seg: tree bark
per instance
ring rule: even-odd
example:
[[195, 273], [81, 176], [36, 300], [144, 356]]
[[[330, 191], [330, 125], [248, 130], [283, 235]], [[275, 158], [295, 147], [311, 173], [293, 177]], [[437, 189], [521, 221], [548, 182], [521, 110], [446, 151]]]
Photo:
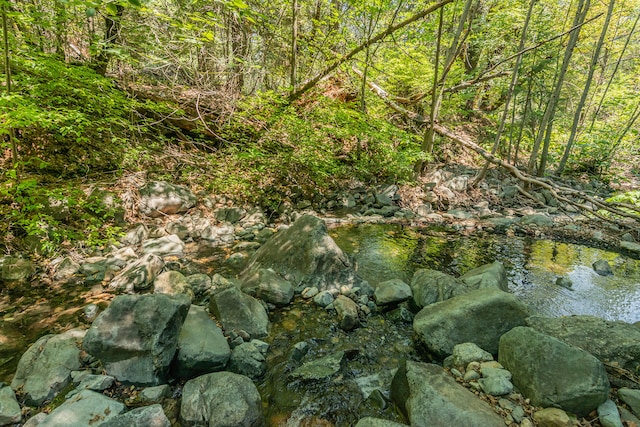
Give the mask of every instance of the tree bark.
[[582, 113], [590, 88], [593, 77], [600, 55], [601, 50], [606, 36], [616, 0], [609, 0], [609, 4], [606, 17], [594, 52], [590, 63], [587, 78], [578, 104], [574, 116], [570, 135], [568, 140], [562, 157], [556, 172], [559, 176], [564, 170], [565, 166], [570, 154], [579, 128], [582, 122]]
[[292, 0], [292, 24], [291, 47], [291, 73], [290, 77], [291, 95], [295, 92], [297, 81], [297, 54], [298, 46], [297, 48], [298, 34], [298, 0]]
[[[12, 81], [11, 74], [10, 55], [7, 16], [6, 8], [4, 2], [0, 6], [1, 8], [3, 36], [4, 54], [4, 60], [6, 92], [7, 96], [11, 94], [11, 85]], [[11, 148], [13, 166], [17, 172], [18, 162], [18, 158], [17, 145], [14, 127], [9, 127], [9, 136]]]
[[119, 4], [116, 4], [116, 13], [113, 17], [105, 13], [105, 26], [104, 47], [101, 49], [94, 62], [94, 68], [98, 74], [105, 76], [107, 71], [110, 59], [113, 55], [108, 51], [115, 45], [120, 33], [121, 25], [121, 19], [125, 11], [125, 7]]

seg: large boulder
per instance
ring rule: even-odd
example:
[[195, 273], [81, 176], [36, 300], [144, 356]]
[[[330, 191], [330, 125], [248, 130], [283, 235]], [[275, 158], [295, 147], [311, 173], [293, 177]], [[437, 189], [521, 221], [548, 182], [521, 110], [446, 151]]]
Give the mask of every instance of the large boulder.
[[178, 339], [178, 350], [173, 367], [175, 376], [182, 378], [192, 378], [204, 374], [222, 370], [226, 365], [231, 354], [229, 345], [221, 330], [201, 306], [191, 305], [185, 321], [181, 329]]
[[40, 427], [85, 427], [93, 425], [101, 425], [120, 414], [125, 412], [126, 408], [124, 404], [113, 399], [107, 397], [100, 393], [88, 390], [83, 390], [73, 396], [51, 412], [41, 423], [37, 424]]
[[139, 209], [142, 214], [153, 217], [159, 217], [165, 214], [173, 214], [185, 212], [196, 204], [196, 196], [184, 187], [171, 184], [161, 181], [154, 181], [147, 184], [139, 190], [140, 196], [140, 204]]
[[252, 280], [244, 283], [242, 287], [243, 291], [248, 293], [276, 306], [283, 306], [289, 304], [294, 295], [294, 289], [290, 282], [286, 280], [271, 269], [260, 269], [256, 277], [257, 281]]
[[183, 274], [177, 271], [165, 271], [158, 276], [154, 281], [153, 286], [153, 292], [157, 294], [161, 293], [163, 294], [176, 295], [181, 294], [189, 296], [193, 301], [194, 293], [190, 285]]
[[262, 338], [268, 336], [269, 326], [268, 315], [264, 307], [258, 300], [245, 293], [233, 286], [220, 291], [211, 298], [209, 307], [211, 312], [222, 324], [225, 331], [229, 332], [235, 330], [243, 330], [250, 334], [252, 338]]
[[431, 354], [437, 357], [443, 358], [451, 354], [455, 345], [460, 343], [471, 342], [493, 354], [497, 354], [500, 336], [514, 327], [524, 325], [525, 320], [530, 314], [526, 306], [513, 295], [499, 290], [489, 288], [472, 291], [460, 296], [426, 306], [415, 317], [413, 327], [419, 339]]
[[412, 291], [410, 286], [400, 279], [392, 279], [379, 283], [375, 290], [374, 297], [378, 305], [396, 305], [412, 297]]
[[499, 347], [499, 362], [513, 374], [512, 381], [526, 397], [531, 399], [533, 405], [545, 407], [557, 407], [580, 416], [586, 415], [608, 399], [610, 387], [606, 371], [603, 364], [592, 355], [581, 349], [568, 345], [557, 339], [528, 327], [516, 327], [502, 336]]
[[145, 255], [153, 254], [161, 257], [170, 256], [182, 256], [186, 244], [175, 234], [165, 236], [154, 239], [145, 240], [142, 244], [142, 253]]
[[454, 426], [477, 427], [504, 427], [504, 421], [494, 412], [490, 406], [458, 383], [439, 365], [408, 361], [401, 365], [393, 379], [391, 387], [391, 398], [401, 409], [406, 415], [412, 426]]
[[464, 294], [468, 292], [467, 286], [461, 281], [450, 275], [436, 270], [428, 269], [418, 269], [413, 276], [410, 285], [412, 291], [414, 304], [419, 309], [431, 304], [449, 299]]
[[527, 325], [539, 331], [556, 338], [566, 343], [583, 349], [603, 361], [615, 362], [625, 369], [635, 372], [640, 368], [640, 328], [624, 322], [604, 320], [593, 316], [581, 315], [557, 318], [549, 318], [538, 316], [532, 316], [525, 321]]
[[135, 291], [140, 291], [145, 290], [151, 287], [155, 279], [160, 273], [164, 267], [164, 262], [160, 257], [152, 254], [148, 254], [124, 268], [109, 284], [110, 289], [132, 293]]
[[121, 382], [144, 386], [162, 384], [165, 380], [170, 364], [176, 352], [178, 341], [178, 336], [187, 315], [190, 305], [190, 299], [183, 295], [173, 296], [161, 294], [127, 295], [117, 296], [106, 310], [99, 315], [86, 334], [83, 344], [85, 350], [103, 362], [106, 372]]
[[18, 364], [17, 370], [11, 383], [11, 387], [16, 391], [21, 390], [27, 405], [38, 406], [53, 398], [71, 382], [71, 372], [81, 368], [79, 342], [86, 331], [72, 330], [58, 335], [46, 335], [35, 342], [23, 355]]
[[490, 264], [484, 265], [469, 271], [459, 278], [471, 289], [477, 289], [492, 288], [501, 290], [507, 292], [509, 291], [508, 286], [507, 273], [502, 263], [499, 262], [495, 262]]
[[364, 291], [372, 293], [371, 287], [357, 275], [346, 254], [340, 249], [329, 235], [325, 223], [320, 219], [310, 215], [302, 215], [291, 227], [277, 233], [270, 239], [253, 255], [244, 271], [240, 275], [242, 282], [249, 286], [259, 280], [260, 270], [270, 268], [300, 290], [306, 287], [316, 287], [320, 290], [338, 290], [342, 287], [359, 287]]
[[184, 384], [180, 412], [181, 425], [185, 427], [197, 426], [220, 427], [234, 426], [251, 427], [256, 427], [264, 425], [261, 398], [257, 389], [251, 380], [247, 377], [229, 372], [220, 372], [204, 375], [188, 381]]

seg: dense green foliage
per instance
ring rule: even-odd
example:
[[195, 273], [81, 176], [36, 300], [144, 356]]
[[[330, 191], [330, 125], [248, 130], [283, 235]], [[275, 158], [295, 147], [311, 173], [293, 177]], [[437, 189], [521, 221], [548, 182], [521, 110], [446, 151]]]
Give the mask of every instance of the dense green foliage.
[[[14, 235], [37, 234], [57, 243], [71, 237], [73, 226], [101, 228], [103, 224], [74, 213], [64, 220], [42, 216], [38, 197], [65, 198], [46, 189], [62, 180], [109, 176], [112, 182], [131, 173], [198, 184], [201, 188], [274, 207], [293, 193], [310, 195], [337, 190], [346, 179], [368, 182], [407, 182], [426, 160], [440, 157], [450, 142], [430, 136], [430, 119], [471, 138], [509, 163], [540, 175], [556, 172], [596, 175], [618, 181], [639, 171], [629, 163], [638, 160], [640, 61], [639, 10], [635, 1], [575, 2], [482, 0], [426, 1], [297, 0], [298, 10], [285, 0], [167, 0], [0, 0], [7, 23], [4, 74], [13, 73], [0, 98], [0, 133], [3, 137], [0, 213], [9, 217], [2, 230]], [[84, 195], [67, 190], [74, 212], [89, 203]], [[387, 91], [386, 101], [368, 87], [372, 82]], [[51, 229], [68, 230], [55, 237]], [[575, 36], [577, 48], [571, 48], [570, 39]], [[566, 153], [568, 164], [559, 162]], [[14, 145], [18, 162], [12, 159]]]

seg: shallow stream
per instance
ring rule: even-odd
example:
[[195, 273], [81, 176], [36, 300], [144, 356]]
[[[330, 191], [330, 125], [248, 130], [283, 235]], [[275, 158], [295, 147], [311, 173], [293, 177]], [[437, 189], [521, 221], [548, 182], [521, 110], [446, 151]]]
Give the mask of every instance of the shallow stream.
[[[337, 243], [356, 263], [359, 274], [373, 285], [392, 278], [400, 278], [408, 282], [418, 268], [432, 268], [457, 276], [475, 267], [495, 261], [501, 261], [507, 269], [510, 289], [537, 313], [553, 317], [577, 314], [590, 314], [611, 320], [620, 320], [632, 323], [640, 321], [640, 261], [612, 252], [574, 244], [484, 233], [468, 235], [441, 228], [418, 229], [396, 225], [360, 225], [335, 228], [329, 231]], [[402, 422], [403, 418], [395, 407], [387, 401], [392, 376], [401, 359], [423, 360], [413, 346], [411, 324], [389, 313], [374, 313], [362, 327], [347, 333], [338, 328], [335, 316], [298, 297], [291, 305], [270, 313], [272, 328], [267, 341], [272, 345], [267, 356], [268, 372], [258, 386], [262, 395], [268, 424], [274, 426], [349, 426], [362, 416], [377, 416]], [[9, 381], [20, 356], [39, 336], [83, 324], [82, 306], [108, 298], [99, 287], [40, 285], [35, 288], [3, 290], [0, 301], [0, 381]], [[230, 253], [219, 249], [207, 250], [200, 249], [191, 253], [192, 260], [178, 260], [170, 267], [191, 275], [196, 272], [231, 274], [238, 270], [223, 261]], [[303, 363], [343, 351], [345, 355], [338, 372], [320, 381], [293, 380], [290, 373]], [[593, 271], [592, 263], [600, 259], [609, 260], [614, 276], [602, 277]], [[301, 342], [308, 344], [308, 351], [303, 358], [292, 358], [293, 345]], [[555, 284], [558, 277], [569, 278], [573, 284], [570, 290]]]

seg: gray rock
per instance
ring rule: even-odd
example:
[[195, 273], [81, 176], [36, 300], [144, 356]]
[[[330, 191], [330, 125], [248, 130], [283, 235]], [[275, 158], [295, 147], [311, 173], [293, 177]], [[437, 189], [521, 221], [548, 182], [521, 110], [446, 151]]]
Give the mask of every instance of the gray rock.
[[218, 221], [228, 222], [234, 224], [238, 222], [243, 219], [247, 215], [247, 211], [241, 208], [237, 207], [231, 207], [229, 208], [220, 208], [215, 212], [215, 216]]
[[267, 369], [266, 360], [261, 350], [252, 342], [245, 342], [235, 347], [232, 352], [227, 370], [239, 374], [255, 379], [259, 378], [265, 374]]
[[89, 374], [84, 376], [76, 388], [76, 390], [82, 390], [86, 389], [94, 391], [103, 391], [111, 387], [115, 383], [115, 378], [111, 376], [105, 375], [93, 375]]
[[41, 412], [40, 412], [27, 420], [23, 425], [23, 427], [37, 427], [41, 425], [44, 420], [48, 415], [47, 413]]
[[18, 364], [17, 369], [10, 386], [15, 390], [21, 390], [24, 395], [25, 403], [31, 406], [39, 406], [46, 401], [53, 399], [61, 390], [71, 383], [71, 372], [81, 368], [79, 342], [86, 331], [72, 330], [58, 335], [46, 335], [35, 342], [22, 356]]
[[473, 214], [467, 211], [460, 209], [452, 209], [448, 211], [447, 210], [447, 215], [451, 216], [453, 218], [458, 219], [465, 220], [473, 218]]
[[204, 374], [222, 370], [226, 365], [231, 354], [229, 345], [221, 330], [201, 306], [191, 305], [178, 337], [178, 351], [173, 366], [173, 374], [179, 378], [192, 378]]
[[499, 351], [499, 362], [513, 374], [513, 382], [526, 397], [531, 399], [533, 405], [545, 407], [558, 407], [581, 416], [586, 415], [607, 400], [609, 392], [609, 382], [603, 363], [585, 351], [568, 345], [557, 339], [528, 327], [516, 327], [502, 336]]
[[130, 293], [136, 291], [145, 290], [150, 287], [157, 276], [164, 267], [164, 263], [162, 259], [155, 255], [149, 254], [128, 266], [119, 273], [109, 284], [110, 289], [121, 291], [125, 291]]
[[605, 402], [598, 406], [597, 411], [598, 413], [598, 417], [602, 427], [623, 427], [622, 421], [616, 405], [612, 400], [606, 400]]
[[260, 269], [258, 276], [252, 276], [251, 280], [245, 281], [242, 285], [242, 290], [267, 302], [279, 306], [283, 306], [289, 304], [293, 298], [294, 294], [294, 289], [290, 282], [286, 280], [276, 273], [271, 269]]
[[406, 425], [383, 419], [368, 417], [364, 417], [366, 418], [361, 418], [355, 426], [356, 427], [406, 427]]
[[592, 266], [595, 272], [600, 275], [603, 276], [609, 276], [613, 275], [613, 272], [610, 265], [608, 261], [604, 260], [599, 260], [595, 262], [594, 262]]
[[537, 426], [543, 427], [572, 426], [578, 425], [577, 419], [573, 416], [570, 415], [561, 409], [553, 407], [537, 410], [533, 415], [533, 418]]
[[78, 273], [80, 269], [80, 264], [75, 261], [70, 257], [66, 257], [57, 265], [54, 276], [54, 279], [58, 281], [65, 281], [69, 279]]
[[186, 427], [197, 426], [220, 427], [236, 426], [257, 427], [264, 425], [261, 399], [256, 387], [250, 379], [244, 376], [228, 372], [210, 373], [191, 380], [184, 385], [180, 411], [180, 421], [182, 426]]
[[374, 294], [377, 304], [380, 305], [397, 304], [406, 300], [412, 297], [411, 287], [403, 281], [399, 279], [393, 279], [379, 283], [375, 290]]
[[231, 225], [227, 224], [227, 225], [216, 226], [210, 225], [203, 229], [200, 236], [203, 240], [214, 242], [221, 244], [227, 244], [232, 243], [235, 239], [235, 228]]
[[186, 279], [182, 273], [175, 271], [165, 271], [156, 277], [153, 284], [153, 292], [157, 294], [180, 295], [187, 295], [192, 301], [194, 297], [194, 293]]
[[182, 256], [185, 245], [183, 241], [175, 234], [170, 235], [154, 239], [145, 240], [142, 244], [142, 253], [145, 255], [152, 254], [160, 257], [169, 256]]
[[368, 293], [374, 293], [369, 285], [357, 275], [346, 254], [340, 249], [329, 235], [325, 223], [316, 217], [308, 215], [303, 215], [290, 227], [277, 233], [270, 239], [253, 255], [245, 269], [240, 276], [243, 282], [255, 280], [254, 276], [258, 276], [260, 269], [270, 268], [287, 280], [297, 289], [303, 289], [307, 287], [316, 287], [320, 290], [339, 290], [341, 286], [368, 288]]
[[549, 318], [538, 316], [533, 316], [527, 319], [526, 324], [539, 331], [557, 338], [566, 343], [583, 349], [602, 361], [615, 362], [625, 369], [635, 372], [640, 368], [640, 328], [624, 322], [607, 321], [593, 316], [581, 315], [557, 318]]
[[391, 387], [391, 398], [401, 409], [407, 417], [412, 426], [455, 426], [478, 427], [503, 427], [504, 423], [501, 417], [494, 413], [491, 407], [455, 381], [442, 367], [436, 365], [410, 361], [406, 361], [401, 365], [393, 379]]
[[358, 305], [351, 299], [343, 295], [339, 295], [333, 302], [336, 311], [340, 322], [340, 328], [346, 331], [349, 331], [359, 326]]
[[418, 269], [413, 276], [410, 285], [413, 296], [413, 301], [418, 308], [422, 308], [433, 303], [446, 300], [453, 297], [461, 295], [469, 291], [464, 283], [454, 277], [436, 270], [426, 269]]
[[22, 420], [22, 416], [21, 409], [14, 392], [11, 387], [6, 386], [4, 387], [0, 386], [0, 426], [11, 425], [18, 423]]
[[345, 355], [345, 351], [340, 351], [305, 363], [293, 371], [289, 376], [293, 379], [299, 379], [307, 381], [313, 381], [322, 380], [330, 377], [337, 373], [341, 368], [342, 361]]
[[140, 196], [140, 212], [145, 215], [153, 217], [159, 217], [165, 214], [173, 214], [185, 212], [196, 204], [197, 198], [187, 188], [160, 181], [155, 181], [147, 184], [139, 190]]
[[172, 394], [170, 386], [166, 384], [157, 386], [147, 387], [140, 391], [139, 395], [139, 400], [143, 403], [154, 403], [162, 401], [163, 399], [171, 397]]
[[492, 288], [501, 290], [507, 292], [509, 291], [508, 286], [507, 273], [501, 262], [495, 262], [470, 270], [459, 278], [470, 287], [468, 289], [477, 289]]
[[513, 385], [510, 380], [503, 376], [494, 376], [486, 378], [480, 378], [478, 382], [483, 391], [487, 394], [495, 396], [499, 396], [506, 395], [513, 392]]
[[195, 296], [201, 296], [206, 294], [212, 287], [212, 281], [210, 277], [205, 274], [201, 273], [196, 273], [198, 274], [193, 274], [186, 277], [186, 281], [191, 288]]
[[269, 322], [267, 312], [261, 303], [256, 299], [244, 293], [236, 287], [231, 287], [223, 290], [212, 297], [209, 304], [210, 311], [222, 324], [225, 331], [239, 330], [243, 330], [249, 333], [252, 338], [262, 338], [268, 336], [269, 326]]
[[551, 227], [554, 223], [552, 218], [546, 215], [542, 214], [533, 214], [529, 215], [526, 215], [521, 218], [520, 224], [525, 225], [532, 225], [542, 227]]
[[458, 176], [451, 179], [447, 181], [443, 184], [448, 188], [453, 191], [459, 192], [463, 192], [467, 190], [468, 186], [469, 177], [464, 175], [462, 176]]
[[301, 297], [305, 299], [309, 299], [314, 297], [318, 294], [319, 290], [315, 287], [306, 287], [301, 293]]
[[104, 367], [107, 373], [123, 383], [146, 386], [164, 383], [171, 362], [176, 352], [178, 341], [178, 336], [190, 306], [190, 299], [184, 295], [172, 296], [161, 294], [127, 295], [117, 296], [106, 310], [98, 316], [86, 334], [83, 344], [86, 351], [103, 362]]
[[22, 283], [27, 281], [36, 273], [36, 264], [29, 260], [11, 256], [7, 256], [0, 258], [0, 282], [15, 282]]
[[144, 224], [138, 224], [129, 230], [122, 239], [122, 242], [127, 245], [138, 245], [149, 237], [149, 231]]
[[621, 388], [618, 391], [618, 396], [623, 402], [627, 404], [635, 416], [640, 416], [640, 390], [637, 389]]
[[493, 357], [491, 354], [477, 346], [475, 343], [468, 342], [455, 345], [452, 352], [452, 366], [460, 368], [466, 368], [469, 363], [474, 362], [493, 361]]
[[64, 403], [52, 411], [38, 426], [41, 427], [85, 427], [93, 425], [101, 425], [105, 422], [118, 415], [123, 413], [126, 409], [124, 404], [94, 391], [87, 390], [83, 390], [64, 402]]
[[162, 407], [159, 403], [153, 405], [136, 408], [126, 413], [118, 415], [99, 425], [102, 427], [170, 427], [171, 423], [166, 416]]
[[315, 296], [313, 298], [314, 303], [319, 306], [324, 308], [333, 303], [334, 299], [334, 298], [333, 294], [329, 291], [325, 290], [326, 291], [317, 292]]
[[567, 277], [558, 277], [556, 280], [556, 285], [567, 289], [572, 289], [573, 285], [573, 282]]
[[529, 313], [527, 307], [511, 294], [490, 288], [472, 291], [460, 296], [424, 307], [415, 317], [413, 327], [420, 341], [424, 343], [428, 350], [437, 356], [443, 358], [452, 353], [454, 345], [471, 341], [492, 354], [497, 354], [500, 336], [514, 327], [523, 325]]
[[621, 241], [620, 243], [620, 247], [634, 253], [640, 254], [640, 244], [632, 242], [626, 241]]
[[622, 406], [621, 405], [618, 409], [621, 419], [629, 425], [633, 425], [630, 423], [636, 423], [634, 424], [640, 426], [640, 419], [635, 416], [631, 411]]

